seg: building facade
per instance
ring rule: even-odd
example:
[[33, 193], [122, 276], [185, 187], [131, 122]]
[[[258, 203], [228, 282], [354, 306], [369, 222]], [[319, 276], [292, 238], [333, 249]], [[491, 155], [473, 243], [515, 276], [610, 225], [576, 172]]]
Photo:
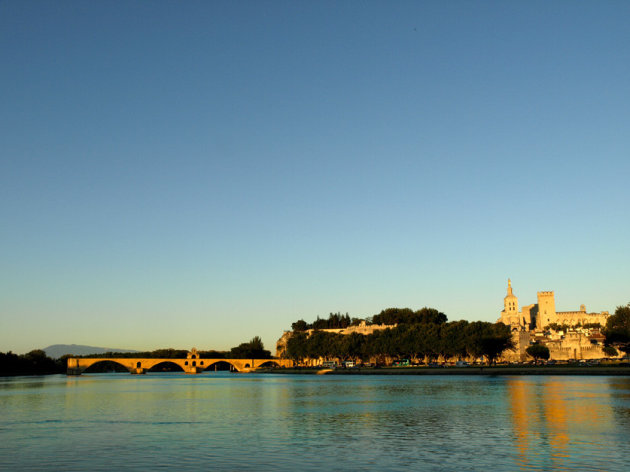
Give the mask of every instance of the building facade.
[[582, 305], [578, 311], [556, 312], [554, 291], [537, 291], [537, 303], [524, 306], [519, 310], [518, 298], [514, 295], [510, 279], [508, 280], [507, 294], [504, 298], [504, 308], [498, 321], [510, 326], [513, 330], [542, 331], [551, 325], [574, 327], [597, 324], [605, 326], [609, 315], [608, 311], [587, 313], [585, 305]]
[[529, 359], [525, 351], [534, 341], [544, 344], [549, 348], [551, 359], [560, 360], [583, 359], [595, 359], [605, 357], [602, 350], [603, 342], [601, 332], [596, 326], [605, 327], [609, 315], [607, 311], [588, 313], [583, 304], [578, 311], [556, 312], [554, 291], [543, 291], [537, 292], [537, 303], [524, 306], [519, 310], [518, 298], [514, 294], [510, 279], [508, 279], [507, 293], [504, 299], [504, 306], [498, 321], [510, 326], [512, 330], [515, 347], [514, 351], [506, 351], [503, 356], [507, 361], [525, 361]]

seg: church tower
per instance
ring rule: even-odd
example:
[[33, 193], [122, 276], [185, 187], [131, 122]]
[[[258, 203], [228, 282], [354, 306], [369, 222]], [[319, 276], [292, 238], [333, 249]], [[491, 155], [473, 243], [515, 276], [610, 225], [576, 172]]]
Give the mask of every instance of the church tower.
[[518, 309], [518, 298], [514, 295], [510, 279], [508, 279], [507, 295], [504, 298], [504, 308], [501, 314], [500, 321], [515, 330], [519, 328], [525, 324], [521, 322]]
[[517, 297], [513, 294], [513, 290], [511, 285], [511, 281], [512, 280], [508, 279], [508, 283], [507, 294], [504, 298], [504, 311], [509, 318], [514, 317], [518, 320], [518, 301]]

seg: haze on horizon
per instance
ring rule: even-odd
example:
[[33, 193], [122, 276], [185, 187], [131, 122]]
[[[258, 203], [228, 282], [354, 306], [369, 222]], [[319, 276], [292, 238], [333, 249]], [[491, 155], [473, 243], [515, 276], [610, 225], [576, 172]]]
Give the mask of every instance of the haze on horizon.
[[259, 334], [272, 352], [278, 337], [297, 319], [311, 320], [338, 311], [363, 318], [389, 307], [435, 307], [455, 319], [496, 321], [509, 276], [521, 304], [534, 303], [537, 290], [555, 290], [558, 310], [577, 309], [583, 302], [589, 311], [612, 310], [629, 301], [630, 166], [630, 4], [626, 2], [297, 2], [21, 2], [0, 2], [0, 218], [0, 351], [22, 352], [60, 343], [147, 350], [165, 347], [226, 350]]

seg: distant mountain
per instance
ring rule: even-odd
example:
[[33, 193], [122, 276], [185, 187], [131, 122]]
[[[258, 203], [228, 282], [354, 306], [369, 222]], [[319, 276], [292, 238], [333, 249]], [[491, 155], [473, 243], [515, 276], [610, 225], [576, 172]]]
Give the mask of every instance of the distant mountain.
[[108, 352], [140, 352], [135, 350], [122, 349], [103, 347], [96, 347], [92, 346], [71, 344], [72, 345], [58, 344], [49, 346], [43, 349], [47, 356], [55, 359], [67, 354], [74, 355], [102, 354]]

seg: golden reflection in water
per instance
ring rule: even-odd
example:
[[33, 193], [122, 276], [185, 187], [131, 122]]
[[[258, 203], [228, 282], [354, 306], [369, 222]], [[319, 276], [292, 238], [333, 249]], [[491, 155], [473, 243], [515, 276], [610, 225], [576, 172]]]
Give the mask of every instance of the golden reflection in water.
[[554, 469], [558, 469], [562, 466], [564, 459], [569, 457], [568, 448], [569, 438], [567, 420], [568, 410], [570, 406], [566, 400], [567, 398], [566, 385], [562, 381], [555, 380], [545, 383], [543, 388], [544, 408], [544, 417], [547, 421], [548, 431], [548, 438], [551, 450], [550, 453]]
[[531, 395], [526, 381], [519, 379], [515, 379], [511, 378], [508, 382], [508, 389], [510, 394], [512, 415], [515, 430], [517, 454], [521, 469], [526, 469], [529, 463], [529, 434], [530, 428], [528, 423], [533, 416], [527, 408], [532, 406], [528, 399], [528, 394]]
[[610, 393], [604, 384], [596, 380], [588, 379], [549, 378], [539, 380], [512, 378], [508, 380], [508, 386], [512, 419], [516, 441], [517, 454], [522, 470], [531, 468], [531, 460], [547, 462], [555, 470], [564, 470], [573, 453], [578, 455], [580, 444], [597, 445], [606, 432], [613, 428], [613, 416], [608, 398]]

